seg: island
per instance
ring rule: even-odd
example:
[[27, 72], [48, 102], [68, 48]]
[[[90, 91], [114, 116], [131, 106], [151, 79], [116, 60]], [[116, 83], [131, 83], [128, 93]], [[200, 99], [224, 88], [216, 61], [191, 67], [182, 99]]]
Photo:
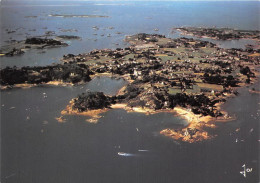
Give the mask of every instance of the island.
[[[37, 37], [30, 37], [32, 38], [28, 38], [25, 40], [19, 41], [15, 41], [8, 45], [2, 46], [0, 52], [0, 56], [11, 56], [20, 55], [24, 54], [26, 50], [33, 49], [39, 49], [55, 47], [68, 46], [68, 44], [56, 39], [45, 38]], [[63, 35], [64, 36], [58, 37], [63, 39], [67, 37]], [[76, 38], [78, 38], [77, 36]]]
[[83, 15], [69, 14], [51, 14], [47, 16], [53, 17], [68, 18], [107, 18], [110, 16], [98, 15]]
[[[140, 33], [132, 36], [126, 36], [125, 41], [131, 45], [125, 48], [94, 50], [90, 52], [76, 55], [70, 54], [64, 55], [61, 60], [62, 64], [58, 64], [51, 66], [37, 67], [5, 68], [0, 71], [1, 77], [0, 81], [2, 89], [17, 87], [33, 86], [41, 84], [60, 84], [64, 85], [73, 84], [81, 84], [89, 81], [97, 76], [117, 77], [124, 78], [129, 83], [124, 87], [114, 96], [109, 96], [105, 95], [101, 92], [92, 92], [84, 93], [73, 99], [61, 113], [62, 116], [57, 119], [63, 119], [63, 115], [84, 115], [91, 116], [90, 122], [97, 122], [100, 114], [108, 110], [115, 108], [121, 108], [131, 112], [142, 112], [147, 114], [151, 114], [161, 112], [168, 112], [176, 114], [186, 119], [190, 123], [186, 127], [179, 129], [164, 129], [160, 133], [171, 138], [192, 143], [215, 137], [207, 131], [207, 128], [214, 128], [217, 121], [223, 122], [235, 119], [233, 116], [229, 116], [227, 112], [221, 109], [221, 105], [226, 101], [227, 97], [239, 95], [235, 88], [251, 84], [254, 82], [259, 74], [256, 69], [260, 63], [259, 49], [223, 49], [210, 42], [192, 38], [187, 38], [183, 37], [174, 39], [163, 36], [165, 35]], [[256, 38], [255, 33], [252, 37]]]

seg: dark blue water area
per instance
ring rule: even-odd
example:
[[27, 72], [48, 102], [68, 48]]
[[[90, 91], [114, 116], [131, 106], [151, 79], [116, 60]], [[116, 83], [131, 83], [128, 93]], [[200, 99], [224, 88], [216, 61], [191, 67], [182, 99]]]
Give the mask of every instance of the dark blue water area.
[[[1, 154], [2, 182], [19, 182], [23, 183], [37, 182], [41, 183], [48, 182], [126, 182], [182, 182], [186, 183], [197, 182], [222, 182], [226, 183], [235, 182], [257, 182], [258, 178], [259, 148], [259, 95], [249, 93], [247, 88], [239, 89], [239, 96], [235, 98], [230, 98], [224, 106], [224, 109], [237, 116], [237, 120], [225, 123], [217, 123], [217, 128], [209, 130], [210, 134], [218, 135], [210, 140], [192, 144], [175, 141], [159, 134], [160, 130], [167, 128], [177, 129], [187, 125], [186, 121], [169, 113], [160, 113], [152, 115], [147, 115], [139, 113], [129, 113], [121, 109], [110, 110], [102, 115], [97, 124], [86, 123], [87, 116], [65, 116], [66, 121], [60, 124], [55, 118], [60, 116], [60, 111], [66, 107], [70, 100], [78, 94], [88, 90], [101, 91], [104, 80], [108, 83], [108, 79], [97, 78], [85, 86], [65, 87], [36, 87], [29, 89], [18, 89], [1, 91]], [[253, 169], [245, 179], [241, 173], [243, 164]], [[111, 79], [110, 85], [123, 86], [125, 82]], [[119, 152], [127, 153], [127, 156], [118, 155]], [[259, 88], [259, 83], [250, 87]], [[106, 91], [112, 94], [117, 91]], [[97, 87], [100, 82], [101, 86]]]
[[[127, 44], [123, 40], [125, 36], [143, 32], [148, 33], [156, 33], [163, 34], [169, 37], [174, 37], [177, 35], [171, 33], [173, 27], [188, 26], [227, 27], [241, 29], [259, 30], [259, 2], [161, 2], [103, 2], [75, 1], [71, 2], [59, 1], [47, 1], [43, 2], [39, 1], [22, 1], [10, 2], [2, 2], [0, 10], [1, 16], [1, 45], [7, 45], [6, 41], [13, 39], [18, 40], [23, 40], [27, 37], [43, 35], [47, 31], [55, 31], [57, 35], [67, 34], [68, 35], [76, 35], [82, 37], [82, 40], [66, 41], [70, 46], [66, 47], [43, 50], [45, 53], [40, 50], [32, 50], [19, 57], [1, 57], [1, 67], [11, 66], [40, 65], [48, 65], [52, 63], [57, 63], [62, 56], [69, 53], [77, 54], [90, 51], [94, 49], [125, 47]], [[84, 18], [74, 17], [70, 18], [50, 17], [51, 14], [82, 15], [102, 15], [109, 16], [109, 18]], [[8, 34], [6, 29], [16, 30], [15, 33]], [[78, 31], [68, 32], [61, 32], [66, 29], [72, 29]], [[229, 47], [230, 43], [226, 41], [223, 47]], [[93, 25], [99, 27], [99, 30], [92, 29]], [[37, 16], [36, 18], [26, 17], [28, 16]], [[153, 31], [156, 27], [160, 31]], [[108, 27], [113, 27], [116, 29], [108, 29]]]
[[[169, 113], [161, 113], [148, 116], [144, 114], [134, 113], [128, 113], [122, 109], [112, 110], [102, 114], [102, 117], [97, 124], [91, 124], [86, 121], [87, 117], [81, 116], [65, 116], [66, 122], [59, 124], [55, 118], [60, 116], [60, 111], [65, 108], [71, 99], [86, 89], [94, 91], [102, 90], [102, 87], [96, 87], [97, 83], [103, 83], [102, 78], [94, 80], [96, 86], [90, 83], [85, 86], [69, 87], [37, 87], [29, 89], [18, 89], [8, 90], [1, 92], [1, 113], [2, 161], [1, 165], [2, 171], [2, 182], [110, 182], [114, 180], [118, 182], [124, 181], [127, 175], [136, 174], [136, 168], [142, 160], [152, 163], [154, 158], [160, 158], [160, 148], [168, 144], [175, 144], [177, 147], [179, 143], [162, 136], [158, 133], [165, 128], [180, 128], [188, 124], [183, 119], [176, 117]], [[125, 152], [131, 155], [128, 157], [118, 156], [118, 152]], [[110, 81], [110, 85], [119, 85], [121, 81], [116, 80]], [[113, 92], [107, 90], [107, 94]], [[133, 176], [132, 181], [136, 180]]]

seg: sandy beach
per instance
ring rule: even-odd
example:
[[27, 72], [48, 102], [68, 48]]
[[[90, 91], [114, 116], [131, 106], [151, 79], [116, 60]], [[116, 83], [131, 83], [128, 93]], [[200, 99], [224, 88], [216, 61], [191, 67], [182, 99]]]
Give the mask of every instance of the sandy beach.
[[66, 109], [62, 110], [61, 113], [62, 116], [59, 118], [55, 118], [60, 122], [64, 122], [59, 120], [64, 118], [62, 117], [65, 115], [77, 115], [88, 116], [92, 118], [85, 120], [88, 122], [93, 123], [97, 123], [99, 118], [101, 118], [100, 114], [105, 112], [109, 110], [108, 108], [103, 109], [91, 110], [86, 111], [82, 112], [80, 112], [76, 110], [75, 111], [72, 107], [74, 103], [74, 100], [75, 99], [71, 100], [69, 105], [67, 105]]
[[[194, 114], [190, 109], [186, 109], [181, 107], [176, 107], [173, 109], [169, 109], [153, 110], [148, 108], [134, 107], [128, 107], [126, 103], [120, 103], [111, 105], [110, 108], [99, 109], [95, 110], [90, 110], [82, 112], [72, 109], [73, 104], [75, 100], [71, 100], [70, 104], [65, 109], [60, 112], [62, 116], [56, 119], [60, 122], [64, 122], [65, 120], [63, 116], [66, 115], [81, 115], [91, 117], [85, 121], [92, 123], [97, 123], [102, 116], [100, 114], [112, 109], [123, 109], [128, 112], [132, 112], [143, 113], [147, 115], [163, 112], [167, 112], [179, 116], [184, 119], [189, 123], [186, 127], [178, 130], [174, 129], [165, 129], [160, 132], [160, 134], [173, 138], [173, 139], [191, 143], [209, 139], [213, 138], [214, 136], [209, 134], [208, 132], [204, 130], [205, 127], [210, 128], [216, 128], [215, 122], [225, 122], [230, 121], [236, 119], [229, 116], [226, 111], [222, 111], [223, 117], [214, 118], [216, 117], [198, 115]], [[196, 130], [195, 134], [191, 137], [188, 132], [191, 128], [191, 130]], [[215, 107], [220, 111], [221, 105], [219, 102]]]

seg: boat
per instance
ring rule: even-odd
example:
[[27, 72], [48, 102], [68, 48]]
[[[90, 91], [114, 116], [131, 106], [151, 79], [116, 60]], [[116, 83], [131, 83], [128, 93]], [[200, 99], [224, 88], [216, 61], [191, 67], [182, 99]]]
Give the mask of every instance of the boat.
[[122, 156], [126, 156], [128, 154], [123, 152], [118, 152], [118, 155]]
[[118, 152], [118, 155], [123, 156], [131, 156], [133, 154], [122, 152]]

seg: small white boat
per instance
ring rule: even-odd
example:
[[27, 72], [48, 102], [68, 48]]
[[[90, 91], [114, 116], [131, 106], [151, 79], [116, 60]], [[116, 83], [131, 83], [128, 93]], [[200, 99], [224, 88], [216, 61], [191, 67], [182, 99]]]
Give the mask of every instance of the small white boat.
[[128, 154], [123, 152], [118, 152], [118, 155], [124, 156]]
[[118, 155], [123, 156], [131, 156], [133, 154], [122, 152], [118, 152]]

